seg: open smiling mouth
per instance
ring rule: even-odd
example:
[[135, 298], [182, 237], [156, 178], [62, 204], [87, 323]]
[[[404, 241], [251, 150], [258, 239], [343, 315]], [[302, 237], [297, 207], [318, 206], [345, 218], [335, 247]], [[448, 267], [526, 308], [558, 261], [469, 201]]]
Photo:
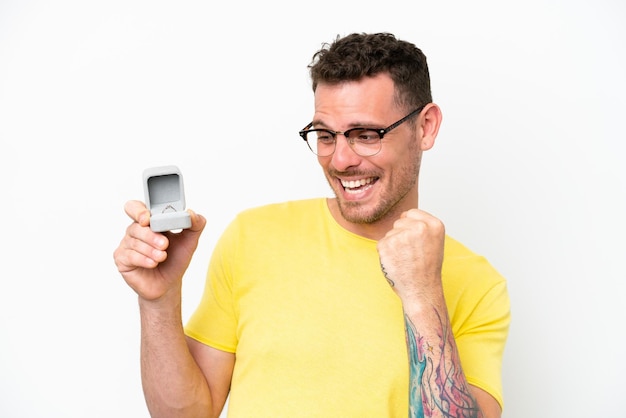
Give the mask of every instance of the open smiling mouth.
[[377, 179], [376, 177], [371, 177], [355, 180], [340, 180], [341, 183], [344, 189], [347, 193], [352, 193], [354, 194], [362, 192], [371, 186]]

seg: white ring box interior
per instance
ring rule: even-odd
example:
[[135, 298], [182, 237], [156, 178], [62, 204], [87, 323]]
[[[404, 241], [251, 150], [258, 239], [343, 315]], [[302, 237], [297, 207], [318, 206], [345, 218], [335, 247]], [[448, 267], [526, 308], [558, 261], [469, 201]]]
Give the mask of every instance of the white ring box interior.
[[143, 175], [145, 202], [151, 213], [150, 226], [153, 231], [158, 232], [185, 229], [191, 227], [191, 219], [189, 213], [186, 212], [183, 179], [182, 174], [178, 167], [171, 165], [169, 166], [154, 167], [144, 170]]

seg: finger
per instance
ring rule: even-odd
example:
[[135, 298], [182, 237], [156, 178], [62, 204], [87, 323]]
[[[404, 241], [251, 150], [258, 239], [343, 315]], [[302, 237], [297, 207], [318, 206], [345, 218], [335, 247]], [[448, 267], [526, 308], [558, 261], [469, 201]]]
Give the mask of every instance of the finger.
[[138, 224], [134, 223], [127, 229], [127, 233], [114, 254], [115, 261], [119, 271], [123, 272], [132, 270], [138, 267], [147, 268], [154, 268], [168, 257], [165, 250], [169, 244], [167, 238], [160, 234], [157, 234], [149, 230], [149, 228], [141, 227]]
[[411, 209], [405, 213], [407, 218], [423, 222], [430, 227], [434, 227], [436, 228], [443, 227], [443, 222], [439, 219], [429, 213], [422, 210], [416, 209]]
[[159, 263], [159, 262], [164, 260], [167, 256], [164, 252], [161, 256], [155, 253], [152, 257], [145, 254], [151, 254], [151, 250], [146, 246], [142, 249], [138, 251], [136, 248], [129, 247], [123, 242], [114, 252], [114, 260], [119, 272], [122, 273], [132, 271], [138, 268], [147, 268], [145, 269], [155, 268]]
[[159, 262], [153, 258], [144, 255], [138, 252], [128, 248], [119, 247], [114, 254], [115, 263], [120, 273], [125, 273], [140, 268], [151, 269], [158, 266]]
[[192, 224], [190, 228], [189, 229], [194, 232], [202, 232], [207, 223], [206, 218], [205, 219], [202, 215], [195, 213], [193, 210], [189, 209], [187, 211], [190, 215], [191, 216]]
[[169, 247], [169, 239], [162, 233], [152, 231], [149, 226], [143, 226], [135, 222], [128, 226], [125, 241], [128, 247], [137, 249], [140, 247], [139, 242], [155, 250], [164, 251]]
[[410, 209], [403, 214], [405, 214], [407, 218], [421, 220], [426, 220], [434, 218], [434, 216], [427, 212], [419, 209]]
[[150, 222], [150, 212], [147, 208], [143, 202], [136, 200], [131, 200], [126, 202], [124, 209], [127, 215], [134, 221], [138, 223], [143, 226], [148, 226]]

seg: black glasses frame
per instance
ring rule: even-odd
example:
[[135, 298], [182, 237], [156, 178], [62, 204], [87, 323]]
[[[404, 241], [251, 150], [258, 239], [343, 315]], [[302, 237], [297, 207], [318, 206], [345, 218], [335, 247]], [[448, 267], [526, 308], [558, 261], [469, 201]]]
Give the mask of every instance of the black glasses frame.
[[[343, 132], [339, 131], [335, 131], [328, 129], [321, 128], [317, 129], [309, 129], [313, 126], [313, 122], [310, 123], [299, 132], [300, 137], [305, 141], [310, 149], [315, 153], [308, 142], [307, 135], [310, 132], [325, 132], [331, 135], [336, 143], [337, 135], [342, 134], [348, 139], [351, 132], [358, 130], [370, 130], [378, 133], [379, 137], [379, 141], [383, 139], [384, 135], [399, 126], [403, 123], [423, 110], [426, 105], [423, 105], [414, 110], [404, 117], [385, 128], [369, 128], [359, 127], [351, 128]], [[332, 153], [328, 155], [329, 157]]]

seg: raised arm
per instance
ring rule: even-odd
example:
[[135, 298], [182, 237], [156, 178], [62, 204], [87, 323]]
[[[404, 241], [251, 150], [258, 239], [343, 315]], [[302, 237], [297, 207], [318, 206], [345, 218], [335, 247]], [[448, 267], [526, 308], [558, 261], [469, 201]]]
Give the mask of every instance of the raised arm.
[[138, 295], [141, 324], [141, 362], [142, 382], [146, 401], [152, 417], [218, 417], [226, 400], [234, 363], [234, 355], [192, 342], [188, 343], [183, 331], [181, 312], [182, 277], [188, 267], [206, 222], [203, 217], [191, 211], [192, 227], [179, 233], [155, 233], [149, 227], [150, 212], [141, 201], [129, 201], [125, 207], [126, 212], [133, 221], [114, 253], [115, 264], [126, 282]]
[[403, 304], [410, 376], [409, 389], [409, 417], [477, 417], [498, 418], [502, 414], [498, 402], [486, 392], [476, 387], [469, 385], [462, 368], [444, 297], [441, 274], [445, 236], [445, 228], [439, 220], [422, 211], [415, 209], [405, 213], [378, 244], [378, 249], [383, 273]]

